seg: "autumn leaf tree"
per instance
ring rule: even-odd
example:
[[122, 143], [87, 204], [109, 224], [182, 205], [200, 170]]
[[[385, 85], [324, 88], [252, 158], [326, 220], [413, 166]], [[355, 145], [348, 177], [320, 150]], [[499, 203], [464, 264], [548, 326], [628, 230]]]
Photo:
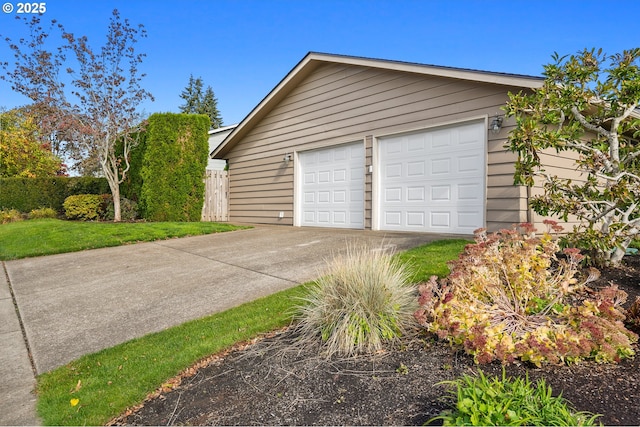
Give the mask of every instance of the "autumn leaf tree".
[[7, 75], [0, 74], [0, 80], [5, 80], [11, 83], [12, 90], [26, 96], [32, 103], [27, 106], [21, 107], [21, 112], [28, 114], [38, 128], [37, 136], [43, 145], [49, 145], [53, 154], [60, 157], [71, 152], [71, 144], [67, 145], [69, 139], [64, 136], [65, 131], [69, 129], [69, 124], [72, 117], [69, 113], [70, 109], [63, 92], [64, 86], [60, 78], [60, 69], [66, 58], [67, 47], [63, 45], [58, 46], [54, 49], [49, 49], [50, 35], [57, 27], [57, 22], [53, 19], [48, 27], [41, 23], [39, 18], [35, 17], [29, 22], [24, 18], [17, 18], [29, 23], [29, 37], [19, 39], [20, 47], [9, 38], [5, 38], [15, 57], [15, 66], [10, 68], [8, 62], [0, 62], [0, 65]]
[[[114, 10], [109, 23], [105, 44], [99, 49], [92, 48], [86, 36], [77, 37], [54, 20], [45, 28], [37, 16], [24, 20], [29, 30], [30, 38], [22, 38], [17, 42], [6, 39], [14, 54], [15, 62], [10, 66], [9, 62], [2, 63], [5, 74], [3, 78], [11, 83], [12, 89], [30, 98], [41, 111], [50, 111], [56, 115], [49, 130], [64, 131], [64, 137], [84, 158], [95, 158], [100, 166], [100, 172], [108, 181], [114, 204], [114, 221], [121, 221], [120, 196], [120, 186], [129, 171], [129, 154], [136, 141], [133, 135], [138, 135], [142, 121], [137, 107], [146, 99], [153, 99], [152, 95], [140, 86], [145, 75], [139, 72], [139, 67], [145, 55], [136, 53], [135, 46], [139, 37], [147, 37], [143, 25], [132, 26], [127, 19], [122, 19], [118, 11]], [[63, 44], [54, 50], [49, 50], [47, 42], [54, 29], [60, 33]], [[67, 81], [59, 74], [63, 66], [68, 76]], [[119, 143], [123, 151], [115, 150]]]
[[[567, 237], [570, 242], [589, 251], [597, 265], [620, 263], [630, 243], [640, 234], [640, 112], [640, 47], [609, 56], [594, 48], [568, 56], [552, 55], [553, 62], [543, 67], [545, 79], [542, 87], [530, 93], [511, 94], [505, 110], [507, 115], [515, 117], [516, 126], [509, 136], [507, 147], [518, 156], [514, 183], [533, 186], [537, 179], [542, 185], [544, 193], [531, 199], [531, 208], [540, 215], [556, 215], [566, 220], [572, 215], [580, 222]], [[553, 153], [572, 152], [573, 168], [581, 175], [572, 179], [553, 175], [546, 170], [540, 154], [544, 151]]]
[[62, 172], [62, 163], [60, 158], [53, 154], [49, 146], [41, 142], [38, 136], [38, 127], [34, 119], [22, 109], [14, 109], [9, 111], [0, 111], [0, 177], [24, 177], [31, 178], [47, 176], [55, 176]]

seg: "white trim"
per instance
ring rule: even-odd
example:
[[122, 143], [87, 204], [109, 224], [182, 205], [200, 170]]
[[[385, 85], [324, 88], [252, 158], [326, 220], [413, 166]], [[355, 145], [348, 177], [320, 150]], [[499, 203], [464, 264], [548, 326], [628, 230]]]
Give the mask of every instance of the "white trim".
[[377, 135], [373, 138], [384, 138], [393, 137], [405, 134], [423, 132], [445, 127], [450, 127], [468, 123], [475, 121], [479, 121], [484, 120], [486, 125], [485, 127], [488, 131], [488, 120], [490, 116], [487, 114], [481, 114], [483, 115], [472, 116], [465, 118], [458, 119], [441, 122], [434, 124], [423, 126], [415, 128], [410, 128], [406, 130], [396, 131]]

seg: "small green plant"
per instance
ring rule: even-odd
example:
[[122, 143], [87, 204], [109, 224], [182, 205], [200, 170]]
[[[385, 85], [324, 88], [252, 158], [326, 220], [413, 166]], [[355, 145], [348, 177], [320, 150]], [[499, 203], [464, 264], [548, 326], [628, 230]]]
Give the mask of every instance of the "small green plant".
[[396, 370], [397, 373], [402, 375], [406, 375], [409, 373], [409, 369], [402, 361]]
[[380, 350], [385, 342], [391, 342], [403, 335], [411, 325], [415, 324], [412, 314], [417, 307], [415, 295], [417, 290], [408, 281], [410, 273], [407, 267], [392, 255], [381, 250], [363, 247], [358, 249], [349, 248], [346, 255], [336, 257], [329, 263], [327, 272], [309, 288], [308, 294], [299, 308], [299, 322], [297, 326], [300, 334], [302, 344], [322, 339], [328, 357], [334, 354], [348, 356]]
[[98, 220], [101, 216], [104, 198], [100, 195], [86, 194], [81, 194], [79, 195], [73, 195], [66, 198], [63, 204], [65, 215], [68, 219], [89, 221], [92, 220]]
[[[600, 274], [594, 268], [586, 279], [578, 280], [578, 267], [582, 257], [577, 249], [565, 249], [562, 256], [558, 256], [559, 248], [557, 241], [548, 232], [537, 238], [530, 224], [522, 224], [522, 233], [516, 228], [487, 235], [484, 229], [476, 233], [476, 243], [468, 245], [457, 261], [451, 263], [451, 274], [439, 284], [435, 277], [419, 286], [421, 308], [415, 313], [418, 321], [439, 337], [461, 347], [475, 358], [477, 363], [488, 363], [496, 359], [508, 364], [519, 358], [539, 366], [543, 363], [578, 362], [583, 359], [592, 359], [598, 362], [615, 362], [634, 355], [633, 344], [639, 337], [624, 327], [621, 307], [628, 295], [613, 285], [589, 294], [585, 285]], [[550, 227], [558, 227], [555, 223], [549, 222]]]
[[58, 214], [55, 209], [47, 207], [43, 208], [41, 208], [32, 210], [29, 214], [28, 217], [30, 219], [38, 219], [57, 218]]
[[0, 210], [0, 222], [1, 224], [5, 224], [13, 222], [22, 221], [24, 218], [22, 214], [18, 211], [15, 209], [3, 209], [5, 210]]
[[475, 376], [464, 375], [459, 379], [442, 383], [455, 387], [450, 392], [455, 401], [455, 408], [429, 421], [442, 420], [445, 426], [487, 426], [491, 425], [516, 426], [528, 425], [533, 426], [545, 426], [549, 425], [562, 426], [593, 426], [600, 415], [595, 415], [588, 412], [576, 412], [562, 396], [553, 397], [551, 387], [546, 385], [544, 379], [538, 381], [535, 387], [528, 378], [507, 378], [504, 368], [501, 378], [495, 377], [489, 378], [481, 371]]

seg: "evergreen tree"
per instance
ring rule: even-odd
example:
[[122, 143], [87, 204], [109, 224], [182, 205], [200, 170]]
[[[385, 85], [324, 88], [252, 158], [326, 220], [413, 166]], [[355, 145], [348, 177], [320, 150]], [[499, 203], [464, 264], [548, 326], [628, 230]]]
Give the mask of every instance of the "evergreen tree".
[[180, 108], [181, 113], [194, 114], [202, 114], [207, 115], [210, 119], [210, 127], [214, 129], [222, 126], [222, 118], [217, 107], [217, 100], [211, 86], [207, 86], [203, 93], [203, 82], [201, 77], [195, 78], [190, 74], [189, 82], [187, 86], [182, 92], [180, 96], [185, 102]]

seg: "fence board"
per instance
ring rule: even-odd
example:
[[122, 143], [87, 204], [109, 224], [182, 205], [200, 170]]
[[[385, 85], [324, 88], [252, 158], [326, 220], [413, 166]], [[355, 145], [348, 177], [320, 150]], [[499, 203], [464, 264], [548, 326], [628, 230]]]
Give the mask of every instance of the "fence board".
[[205, 180], [205, 199], [202, 212], [202, 221], [216, 222], [229, 221], [229, 180], [228, 171], [207, 170]]

